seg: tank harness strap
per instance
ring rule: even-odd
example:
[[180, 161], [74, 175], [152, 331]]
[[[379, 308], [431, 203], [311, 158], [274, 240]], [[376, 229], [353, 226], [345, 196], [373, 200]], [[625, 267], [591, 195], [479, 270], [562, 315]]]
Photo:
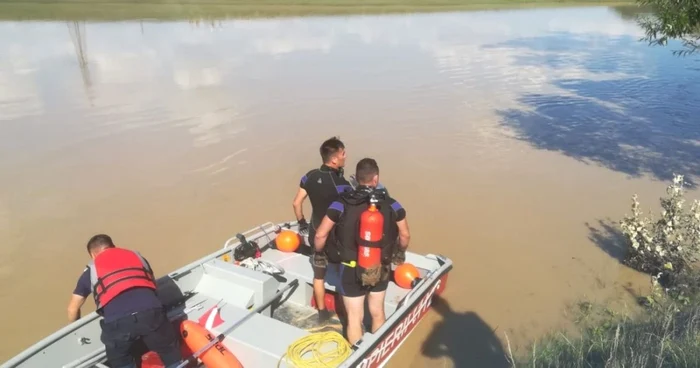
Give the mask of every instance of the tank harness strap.
[[376, 248], [382, 248], [382, 245], [383, 239], [381, 239], [378, 241], [368, 241], [360, 238], [358, 242], [360, 246]]

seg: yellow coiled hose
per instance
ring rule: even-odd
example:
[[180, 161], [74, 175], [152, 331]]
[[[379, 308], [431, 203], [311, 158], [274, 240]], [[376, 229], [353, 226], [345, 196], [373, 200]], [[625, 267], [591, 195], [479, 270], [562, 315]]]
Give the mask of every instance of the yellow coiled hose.
[[[340, 334], [334, 331], [314, 333], [297, 340], [289, 346], [286, 353], [281, 358], [277, 366], [279, 368], [284, 360], [288, 367], [303, 368], [334, 368], [340, 365], [352, 352], [351, 344]], [[338, 348], [322, 352], [324, 345], [334, 343]]]

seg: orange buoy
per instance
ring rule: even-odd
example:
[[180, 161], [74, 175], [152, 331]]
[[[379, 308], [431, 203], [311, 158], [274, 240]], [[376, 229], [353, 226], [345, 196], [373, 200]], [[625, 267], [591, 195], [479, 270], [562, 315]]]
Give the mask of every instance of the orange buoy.
[[395, 268], [394, 275], [394, 280], [398, 286], [407, 289], [411, 289], [419, 279], [420, 274], [417, 268], [413, 265], [405, 262]]
[[[207, 368], [244, 368], [240, 361], [220, 342], [218, 342], [202, 353], [198, 357]], [[215, 339], [213, 334], [195, 321], [185, 320], [180, 324], [180, 333], [184, 343], [190, 351], [196, 352]]]
[[300, 244], [300, 239], [299, 235], [295, 232], [291, 230], [282, 230], [277, 236], [275, 240], [276, 247], [281, 251], [286, 252], [293, 252], [297, 250]]

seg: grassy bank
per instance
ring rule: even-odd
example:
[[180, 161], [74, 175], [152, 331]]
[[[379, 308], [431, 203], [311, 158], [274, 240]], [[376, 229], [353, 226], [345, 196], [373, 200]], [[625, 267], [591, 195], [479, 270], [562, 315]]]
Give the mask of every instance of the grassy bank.
[[262, 17], [320, 15], [367, 14], [477, 10], [547, 6], [609, 5], [626, 5], [633, 1], [587, 0], [402, 0], [206, 0], [142, 0], [0, 0], [0, 20], [75, 20], [90, 21], [157, 20], [218, 19], [243, 17], [247, 18]]
[[557, 367], [566, 368], [611, 367], [633, 367], [637, 368], [654, 367], [700, 367], [700, 305], [696, 304], [676, 310], [672, 307], [649, 312], [644, 318], [599, 321], [584, 328], [581, 337], [571, 338], [561, 334], [552, 335], [533, 345], [529, 356], [516, 359], [516, 367]]

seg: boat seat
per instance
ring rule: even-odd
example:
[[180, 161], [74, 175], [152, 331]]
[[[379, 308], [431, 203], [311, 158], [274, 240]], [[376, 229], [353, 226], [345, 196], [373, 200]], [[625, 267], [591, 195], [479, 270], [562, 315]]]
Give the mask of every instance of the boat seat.
[[203, 264], [203, 275], [195, 290], [212, 298], [222, 299], [228, 304], [234, 305], [244, 308], [248, 308], [254, 305], [259, 305], [273, 296], [277, 291], [280, 282], [273, 277], [269, 275], [217, 259], [214, 259]]
[[[285, 270], [285, 274], [292, 278], [297, 278], [301, 281], [313, 285], [313, 270], [310, 262], [310, 258], [301, 254], [295, 253], [290, 253], [282, 252], [276, 249], [267, 249], [263, 255], [263, 259], [280, 265]], [[330, 265], [327, 269], [325, 280], [325, 286], [327, 290], [335, 292], [340, 283], [339, 273], [337, 267]]]

